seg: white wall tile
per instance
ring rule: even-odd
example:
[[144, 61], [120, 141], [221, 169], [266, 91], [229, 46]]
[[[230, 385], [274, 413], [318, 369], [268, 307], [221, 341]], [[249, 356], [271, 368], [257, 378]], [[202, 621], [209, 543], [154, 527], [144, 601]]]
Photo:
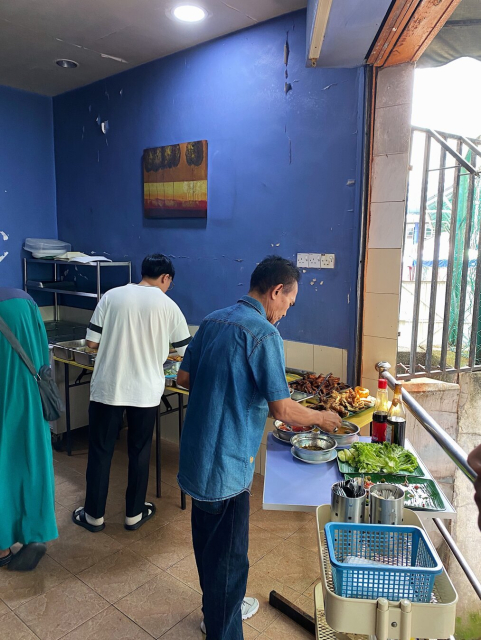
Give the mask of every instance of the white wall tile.
[[401, 261], [402, 263], [401, 249], [370, 249], [367, 254], [367, 261], [365, 285], [365, 291], [373, 293], [384, 293], [399, 294], [400, 290], [401, 277]]
[[375, 363], [382, 361], [388, 361], [394, 368], [397, 358], [397, 340], [393, 339], [367, 336], [363, 336], [362, 376], [368, 378], [372, 379], [376, 377]]
[[411, 104], [414, 78], [414, 65], [410, 63], [380, 69], [377, 79], [376, 104], [376, 109], [382, 107], [404, 104]]
[[411, 125], [411, 103], [385, 107], [376, 109], [375, 116], [374, 132], [373, 153], [374, 156], [388, 154], [408, 153], [410, 147]]
[[43, 321], [46, 322], [55, 320], [54, 319], [54, 306], [42, 306], [44, 307], [39, 307], [39, 311]]
[[406, 200], [408, 165], [408, 153], [375, 156], [373, 160], [371, 202], [402, 202]]
[[291, 368], [313, 371], [314, 369], [314, 347], [312, 344], [290, 341], [285, 341], [286, 353], [286, 365]]
[[191, 334], [191, 336], [194, 336], [198, 330], [199, 328], [199, 326], [195, 325], [188, 325], [189, 330]]
[[377, 392], [378, 378], [366, 377], [362, 377], [361, 383], [361, 387], [362, 386], [369, 389], [370, 391], [370, 395], [375, 397]]
[[403, 241], [405, 214], [405, 201], [401, 202], [394, 202], [372, 203], [371, 207], [369, 228], [368, 247], [370, 249], [380, 248], [393, 249], [401, 249]]
[[342, 372], [341, 381], [346, 382], [347, 382], [348, 370], [348, 351], [346, 350], [342, 350]]
[[399, 295], [389, 294], [366, 293], [364, 297], [364, 313], [363, 334], [368, 336], [390, 338], [397, 340], [399, 319]]
[[319, 374], [326, 374], [331, 373], [335, 376], [343, 378], [343, 351], [344, 350], [325, 346], [314, 345], [314, 371]]

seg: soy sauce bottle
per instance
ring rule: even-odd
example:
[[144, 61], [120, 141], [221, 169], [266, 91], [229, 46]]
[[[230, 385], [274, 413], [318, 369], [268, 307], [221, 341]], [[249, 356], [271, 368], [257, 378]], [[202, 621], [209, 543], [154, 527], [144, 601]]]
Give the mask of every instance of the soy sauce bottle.
[[392, 403], [388, 413], [387, 420], [386, 441], [405, 447], [406, 423], [406, 415], [402, 398], [402, 383], [396, 383]]
[[387, 380], [383, 379], [379, 379], [378, 384], [378, 389], [376, 398], [376, 402], [373, 414], [372, 423], [372, 442], [383, 443], [386, 439], [388, 408], [388, 403]]

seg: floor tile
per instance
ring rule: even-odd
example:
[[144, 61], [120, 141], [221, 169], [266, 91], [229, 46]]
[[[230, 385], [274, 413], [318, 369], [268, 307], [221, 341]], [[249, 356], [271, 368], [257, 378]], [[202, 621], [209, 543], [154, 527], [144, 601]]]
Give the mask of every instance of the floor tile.
[[303, 595], [309, 598], [314, 599], [314, 594], [316, 585], [320, 582], [320, 578], [316, 580], [303, 592]]
[[315, 520], [312, 521], [305, 524], [287, 539], [290, 544], [308, 549], [317, 553], [318, 551], [317, 526]]
[[271, 640], [312, 640], [313, 636], [308, 632], [289, 618], [282, 614], [281, 614], [266, 630], [259, 639], [268, 638]]
[[62, 640], [152, 640], [152, 636], [142, 629], [127, 617], [115, 608], [111, 606], [84, 623], [68, 634]]
[[198, 592], [202, 593], [200, 586], [194, 553], [192, 553], [167, 569], [166, 571], [171, 575]]
[[75, 480], [67, 479], [59, 485], [56, 484], [55, 493], [55, 501], [67, 509], [72, 510], [75, 508], [84, 504], [85, 496], [85, 480], [79, 473], [78, 476]]
[[74, 469], [72, 469], [66, 465], [54, 461], [54, 471], [55, 483], [56, 487], [63, 483], [67, 481], [74, 482], [82, 482], [85, 486], [85, 476], [79, 472]]
[[175, 564], [191, 553], [193, 552], [191, 531], [181, 523], [174, 522], [167, 525], [132, 545], [131, 549], [137, 553], [162, 569], [166, 569]]
[[71, 518], [71, 512], [60, 506], [56, 509], [59, 538], [48, 545], [47, 553], [64, 567], [73, 573], [77, 573], [95, 564], [104, 558], [118, 551], [122, 546], [103, 532], [92, 533], [74, 524]]
[[250, 569], [246, 593], [247, 596], [257, 598], [259, 602], [259, 612], [249, 620], [248, 624], [260, 632], [265, 630], [280, 614], [279, 611], [269, 605], [269, 594], [273, 590], [294, 602], [294, 601], [300, 597], [300, 594], [265, 572], [263, 568], [258, 568], [258, 563]]
[[296, 606], [300, 608], [306, 613], [315, 618], [315, 610], [314, 599], [303, 595], [295, 601]]
[[200, 624], [203, 618], [202, 611], [200, 607], [199, 607], [174, 626], [166, 633], [162, 636], [162, 640], [201, 640], [206, 637], [200, 630]]
[[157, 575], [161, 570], [154, 565], [130, 550], [125, 548], [106, 558], [77, 575], [84, 582], [112, 604], [127, 595]]
[[6, 640], [38, 640], [38, 638], [16, 615], [12, 612], [11, 612], [0, 618], [0, 637]]
[[10, 608], [0, 599], [0, 617], [9, 612], [10, 612]]
[[314, 520], [313, 515], [309, 513], [299, 512], [271, 511], [262, 510], [253, 514], [250, 519], [251, 524], [254, 524], [281, 537], [286, 538], [294, 533], [306, 523]]
[[201, 595], [166, 573], [162, 573], [116, 603], [116, 607], [150, 634], [157, 638], [168, 631], [201, 605]]
[[300, 547], [293, 547], [287, 540], [261, 559], [254, 567], [257, 571], [261, 571], [273, 578], [297, 591], [301, 594], [316, 580], [320, 573], [319, 562], [317, 553]]
[[[47, 555], [45, 555], [34, 572], [16, 572], [5, 569], [0, 569], [0, 597], [9, 607], [13, 609], [44, 593], [68, 579], [71, 575], [67, 570]], [[50, 543], [47, 548], [50, 549]]]
[[72, 577], [67, 581], [16, 609], [16, 613], [41, 640], [56, 640], [97, 614], [108, 606], [107, 602], [86, 585], [76, 578]]
[[249, 549], [248, 553], [250, 565], [254, 564], [282, 542], [284, 539], [278, 536], [273, 533], [255, 525], [251, 521], [249, 529]]

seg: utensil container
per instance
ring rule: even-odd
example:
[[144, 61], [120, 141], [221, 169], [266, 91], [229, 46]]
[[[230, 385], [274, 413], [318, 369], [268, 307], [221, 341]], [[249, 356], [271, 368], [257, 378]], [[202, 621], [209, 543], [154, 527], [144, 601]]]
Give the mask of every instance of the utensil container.
[[366, 492], [363, 487], [363, 493], [358, 497], [347, 497], [344, 491], [345, 481], [332, 484], [331, 493], [331, 521], [335, 522], [358, 523], [363, 523], [365, 520], [365, 512]]
[[386, 483], [371, 485], [369, 501], [370, 506], [369, 511], [371, 525], [372, 524], [397, 525], [401, 525], [403, 521], [404, 504], [405, 494], [404, 490], [395, 485]]

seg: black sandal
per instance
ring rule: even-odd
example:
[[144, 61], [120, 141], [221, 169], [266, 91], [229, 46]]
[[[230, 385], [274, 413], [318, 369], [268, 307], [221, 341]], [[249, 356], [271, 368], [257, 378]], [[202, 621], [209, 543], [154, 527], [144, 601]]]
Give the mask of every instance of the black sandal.
[[98, 532], [102, 531], [105, 527], [105, 522], [100, 525], [92, 525], [87, 522], [84, 507], [77, 509], [73, 511], [72, 516], [72, 520], [75, 524], [84, 528], [91, 532]]
[[[145, 508], [142, 513], [142, 517], [135, 525], [130, 525], [124, 524], [124, 528], [131, 531], [139, 529], [142, 525], [154, 516], [156, 512], [156, 507], [153, 503], [149, 503], [145, 502]], [[149, 515], [149, 511], [151, 512]]]
[[0, 559], [0, 567], [3, 567], [9, 564], [13, 556], [12, 552], [10, 550], [9, 554], [1, 558]]
[[35, 569], [39, 562], [45, 554], [47, 548], [45, 543], [34, 542], [23, 546], [16, 554], [14, 554], [8, 566], [9, 571], [32, 571]]

